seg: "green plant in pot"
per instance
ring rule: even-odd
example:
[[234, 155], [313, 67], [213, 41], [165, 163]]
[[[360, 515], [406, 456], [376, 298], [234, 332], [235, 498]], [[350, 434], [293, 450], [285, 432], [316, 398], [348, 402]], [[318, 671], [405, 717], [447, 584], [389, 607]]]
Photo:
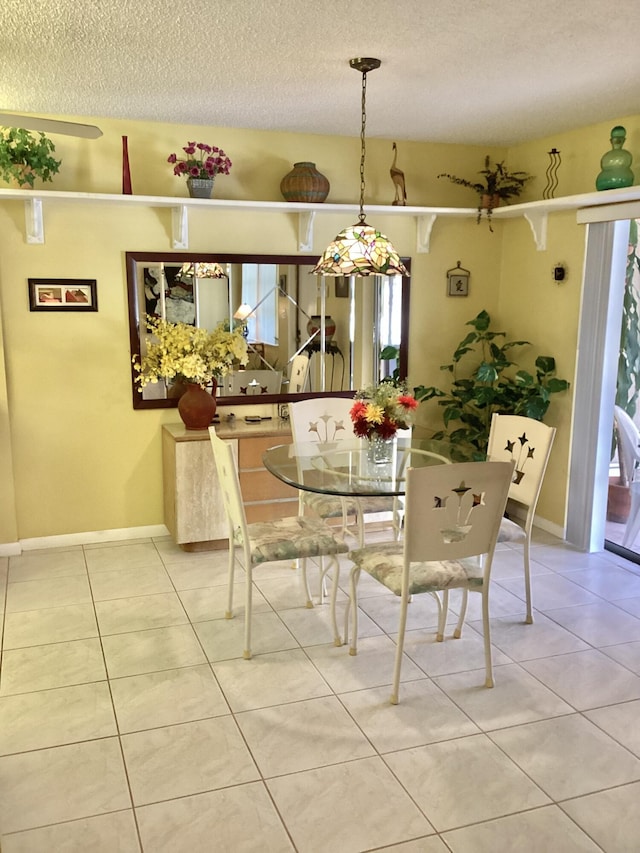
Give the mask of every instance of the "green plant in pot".
[[[519, 415], [542, 420], [548, 409], [552, 394], [567, 390], [570, 383], [556, 377], [555, 359], [550, 356], [538, 356], [535, 361], [535, 373], [520, 368], [511, 356], [514, 349], [529, 345], [528, 340], [507, 341], [505, 332], [492, 330], [490, 315], [484, 310], [466, 324], [474, 328], [457, 346], [451, 362], [439, 368], [451, 375], [451, 386], [446, 391], [430, 385], [413, 388], [416, 399], [422, 402], [436, 398], [438, 405], [442, 407], [445, 429], [434, 434], [435, 439], [445, 438], [463, 446], [463, 455], [481, 459], [486, 453], [492, 416], [494, 412]], [[467, 368], [461, 376], [461, 361], [466, 358]], [[449, 431], [450, 425], [457, 423], [457, 427]]]
[[503, 201], [507, 201], [520, 195], [526, 183], [534, 177], [523, 171], [509, 171], [503, 160], [492, 165], [490, 156], [486, 155], [484, 168], [477, 173], [483, 177], [480, 179], [470, 180], [445, 173], [438, 174], [437, 178], [446, 178], [455, 184], [472, 189], [479, 195], [477, 222], [481, 221], [484, 212], [492, 232], [492, 211]]
[[35, 179], [39, 178], [44, 181], [51, 181], [53, 175], [59, 171], [61, 161], [55, 159], [52, 155], [55, 150], [55, 146], [43, 133], [33, 134], [22, 128], [2, 128], [0, 132], [0, 175], [5, 182], [15, 181], [20, 186], [28, 185], [33, 188]]

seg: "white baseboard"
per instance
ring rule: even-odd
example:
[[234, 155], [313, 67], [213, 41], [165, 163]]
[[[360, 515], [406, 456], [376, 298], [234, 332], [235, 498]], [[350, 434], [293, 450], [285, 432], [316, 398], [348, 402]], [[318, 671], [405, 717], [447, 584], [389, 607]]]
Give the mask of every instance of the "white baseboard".
[[76, 545], [97, 544], [117, 541], [168, 536], [169, 532], [165, 525], [151, 525], [147, 526], [96, 531], [23, 539], [15, 543], [0, 543], [0, 556], [14, 556], [26, 551], [57, 547], [65, 547]]
[[[545, 531], [558, 538], [564, 541], [566, 533], [566, 528], [556, 524], [536, 514], [534, 517], [533, 526]], [[526, 518], [526, 512], [524, 508], [516, 504], [511, 503], [507, 508], [510, 516], [514, 517], [524, 522]]]

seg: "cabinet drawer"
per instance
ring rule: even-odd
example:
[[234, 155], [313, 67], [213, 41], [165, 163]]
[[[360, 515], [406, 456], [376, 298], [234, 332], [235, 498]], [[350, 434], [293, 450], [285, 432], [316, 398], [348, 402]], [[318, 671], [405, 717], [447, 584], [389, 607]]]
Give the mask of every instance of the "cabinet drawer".
[[298, 516], [298, 502], [297, 501], [283, 501], [246, 505], [245, 510], [246, 518], [249, 523], [263, 521], [269, 521], [285, 517]]
[[264, 468], [262, 458], [265, 451], [271, 447], [283, 444], [290, 444], [292, 440], [290, 436], [284, 435], [282, 436], [275, 436], [258, 438], [242, 439], [239, 443], [239, 453], [238, 462], [240, 470], [255, 469]]
[[284, 498], [297, 499], [298, 494], [297, 490], [281, 481], [265, 469], [246, 472], [241, 471], [239, 475], [242, 495], [244, 502], [263, 501], [271, 499]]

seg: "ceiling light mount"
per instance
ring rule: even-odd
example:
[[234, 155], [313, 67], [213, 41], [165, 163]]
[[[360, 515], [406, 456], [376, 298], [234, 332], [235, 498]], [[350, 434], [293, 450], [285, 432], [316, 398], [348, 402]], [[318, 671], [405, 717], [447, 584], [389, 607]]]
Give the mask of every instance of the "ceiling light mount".
[[350, 67], [364, 74], [377, 69], [381, 66], [381, 60], [374, 58], [354, 58], [349, 61]]
[[360, 276], [379, 275], [409, 275], [397, 252], [386, 236], [366, 223], [364, 209], [365, 181], [366, 127], [366, 81], [367, 73], [380, 67], [382, 61], [376, 58], [354, 58], [349, 61], [350, 67], [362, 73], [361, 120], [360, 193], [358, 222], [340, 232], [326, 249], [312, 273], [317, 275], [340, 276], [356, 275]]

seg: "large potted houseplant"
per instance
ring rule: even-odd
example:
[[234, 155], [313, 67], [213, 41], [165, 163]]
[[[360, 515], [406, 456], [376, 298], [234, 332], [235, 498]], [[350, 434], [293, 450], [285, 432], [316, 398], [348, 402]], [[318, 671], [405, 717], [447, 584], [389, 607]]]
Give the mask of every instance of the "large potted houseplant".
[[0, 132], [0, 175], [5, 182], [15, 182], [21, 187], [27, 185], [33, 189], [35, 178], [45, 181], [51, 181], [53, 175], [58, 172], [61, 162], [52, 156], [55, 149], [54, 144], [43, 133], [33, 134], [23, 128], [2, 128]]
[[451, 377], [450, 387], [444, 390], [433, 386], [418, 386], [413, 390], [418, 401], [436, 400], [442, 410], [445, 429], [434, 434], [435, 439], [447, 438], [454, 444], [462, 445], [463, 455], [483, 458], [486, 452], [493, 413], [521, 415], [542, 421], [550, 403], [551, 395], [568, 389], [569, 382], [556, 377], [555, 359], [550, 356], [538, 356], [535, 361], [535, 372], [524, 370], [513, 360], [512, 351], [529, 344], [526, 340], [508, 341], [505, 332], [492, 330], [490, 314], [483, 310], [472, 320], [467, 323], [473, 329], [457, 346], [450, 363], [441, 366]]
[[503, 201], [507, 201], [520, 195], [526, 183], [534, 177], [523, 171], [509, 171], [503, 160], [492, 165], [490, 156], [486, 155], [484, 168], [477, 173], [482, 176], [482, 179], [470, 180], [446, 173], [439, 174], [437, 178], [446, 178], [455, 184], [474, 190], [479, 195], [477, 222], [479, 223], [484, 212], [492, 232], [492, 212]]

